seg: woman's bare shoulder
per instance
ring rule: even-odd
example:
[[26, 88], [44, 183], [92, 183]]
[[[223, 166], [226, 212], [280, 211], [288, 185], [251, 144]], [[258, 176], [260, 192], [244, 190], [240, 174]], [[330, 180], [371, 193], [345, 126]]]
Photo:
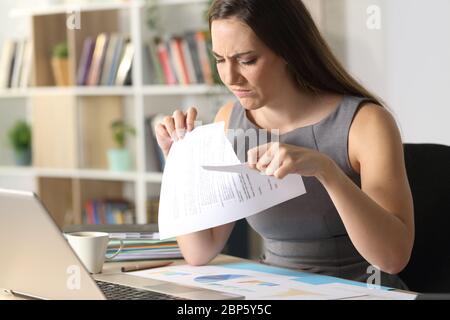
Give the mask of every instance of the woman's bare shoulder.
[[360, 171], [361, 162], [365, 158], [371, 158], [373, 152], [383, 152], [400, 154], [402, 148], [402, 144], [400, 132], [396, 122], [391, 112], [385, 108], [375, 103], [364, 103], [359, 109], [355, 116], [350, 128], [349, 139], [349, 157], [353, 168], [358, 172]]
[[382, 130], [383, 133], [390, 134], [395, 133], [398, 129], [397, 124], [391, 112], [384, 107], [374, 103], [368, 102], [361, 105], [359, 109], [354, 118], [351, 128], [351, 130], [360, 135], [364, 136], [367, 134], [372, 135], [375, 133], [382, 133], [378, 130]]

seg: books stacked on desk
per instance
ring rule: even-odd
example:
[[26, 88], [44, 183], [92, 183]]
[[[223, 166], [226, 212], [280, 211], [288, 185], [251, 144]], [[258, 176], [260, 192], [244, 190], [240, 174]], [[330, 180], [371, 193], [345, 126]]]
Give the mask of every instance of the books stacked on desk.
[[125, 233], [122, 233], [110, 233], [110, 238], [115, 239], [110, 241], [107, 253], [109, 255], [115, 254], [120, 246], [120, 238], [123, 242], [124, 246], [122, 250], [112, 261], [153, 260], [164, 259], [171, 259], [182, 258], [182, 255], [175, 239], [159, 240], [159, 234], [155, 232]]

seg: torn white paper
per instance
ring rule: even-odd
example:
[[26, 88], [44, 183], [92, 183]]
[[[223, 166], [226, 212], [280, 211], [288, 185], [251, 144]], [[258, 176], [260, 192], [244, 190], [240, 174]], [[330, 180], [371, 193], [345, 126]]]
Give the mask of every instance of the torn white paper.
[[306, 193], [302, 178], [298, 175], [289, 175], [281, 181], [273, 177], [261, 175], [258, 171], [250, 169], [246, 164], [241, 164], [224, 132], [224, 122], [198, 127], [193, 131], [186, 134], [185, 138], [173, 144], [165, 165], [161, 189], [159, 212], [159, 226], [160, 238], [164, 239], [199, 231], [233, 222], [260, 212], [271, 207]]

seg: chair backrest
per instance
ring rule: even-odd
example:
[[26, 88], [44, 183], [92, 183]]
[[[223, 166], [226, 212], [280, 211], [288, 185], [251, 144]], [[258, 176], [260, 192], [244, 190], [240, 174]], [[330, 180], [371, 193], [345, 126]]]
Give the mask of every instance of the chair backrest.
[[407, 267], [400, 273], [400, 277], [408, 286], [410, 290], [418, 292], [450, 293], [450, 147], [441, 145], [423, 144], [404, 144], [406, 168], [414, 200], [416, 238], [411, 258]]

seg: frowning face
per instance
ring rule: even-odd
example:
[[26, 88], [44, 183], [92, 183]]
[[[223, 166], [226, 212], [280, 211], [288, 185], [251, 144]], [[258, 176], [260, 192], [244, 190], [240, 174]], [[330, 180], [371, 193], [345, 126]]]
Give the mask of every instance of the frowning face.
[[222, 81], [234, 94], [239, 100], [244, 108], [248, 110], [255, 110], [267, 105], [280, 93], [290, 77], [284, 60], [267, 47], [256, 35], [250, 27], [238, 19], [231, 18], [212, 21], [211, 32], [213, 49], [213, 53], [216, 59], [218, 72]]

